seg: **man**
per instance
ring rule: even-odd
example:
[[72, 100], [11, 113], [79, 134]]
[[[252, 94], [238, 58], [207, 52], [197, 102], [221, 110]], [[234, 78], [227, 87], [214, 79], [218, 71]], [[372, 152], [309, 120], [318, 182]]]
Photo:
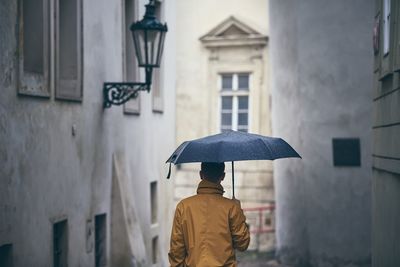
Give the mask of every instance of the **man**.
[[232, 267], [237, 266], [235, 254], [235, 249], [242, 251], [246, 250], [250, 241], [250, 237], [249, 230], [245, 222], [246, 219], [241, 208], [239, 200], [233, 199], [229, 199], [222, 196], [224, 192], [223, 188], [220, 183], [225, 177], [225, 167], [224, 163], [202, 163], [200, 174], [201, 181], [198, 186], [197, 195], [182, 200], [177, 204], [171, 235], [169, 257], [170, 267], [182, 267], [186, 266], [193, 267], [208, 267], [227, 266]]

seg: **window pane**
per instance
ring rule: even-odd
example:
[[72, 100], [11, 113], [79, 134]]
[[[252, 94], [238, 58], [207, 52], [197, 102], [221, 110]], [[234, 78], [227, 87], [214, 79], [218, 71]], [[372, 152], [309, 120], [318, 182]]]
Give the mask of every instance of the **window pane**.
[[78, 29], [77, 25], [78, 19], [78, 5], [77, 0], [59, 0], [59, 56], [60, 57], [59, 68], [60, 77], [63, 79], [77, 79], [78, 61], [78, 48], [77, 44], [78, 38]]
[[248, 113], [239, 113], [238, 116], [238, 125], [243, 126], [247, 126], [248, 124]]
[[244, 110], [242, 109], [247, 110], [248, 108], [248, 96], [239, 96], [238, 99], [238, 106], [239, 110]]
[[241, 90], [248, 90], [249, 88], [249, 75], [247, 74], [239, 74], [238, 77], [238, 89]]
[[222, 113], [221, 116], [221, 125], [224, 126], [231, 126], [232, 124], [232, 113]]
[[244, 132], [248, 132], [247, 126], [246, 128], [242, 128], [238, 127], [238, 131]]
[[232, 96], [222, 96], [222, 109], [225, 110], [232, 110]]
[[225, 90], [232, 90], [233, 85], [232, 84], [232, 78], [233, 78], [232, 74], [224, 74], [226, 75], [222, 75], [222, 89]]
[[43, 74], [44, 72], [44, 56], [43, 51], [44, 47], [43, 18], [43, 1], [24, 0], [23, 3], [23, 49], [24, 69], [25, 71]]

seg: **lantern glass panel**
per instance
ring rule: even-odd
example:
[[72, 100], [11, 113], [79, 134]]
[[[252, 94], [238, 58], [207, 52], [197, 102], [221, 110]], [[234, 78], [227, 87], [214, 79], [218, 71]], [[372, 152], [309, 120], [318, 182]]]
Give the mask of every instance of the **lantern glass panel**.
[[161, 31], [160, 33], [160, 37], [159, 46], [157, 57], [157, 63], [158, 67], [160, 65], [163, 52], [164, 46], [165, 35], [166, 33], [165, 31]]
[[145, 35], [145, 31], [143, 30], [135, 30], [133, 31], [132, 31], [135, 49], [136, 54], [139, 66], [145, 66], [146, 62], [146, 48]]
[[153, 66], [158, 65], [158, 56], [159, 52], [160, 34], [161, 36], [160, 31], [154, 30], [148, 30], [147, 33], [147, 41], [148, 49], [147, 53], [148, 53], [147, 57], [148, 61], [147, 62], [148, 64]]

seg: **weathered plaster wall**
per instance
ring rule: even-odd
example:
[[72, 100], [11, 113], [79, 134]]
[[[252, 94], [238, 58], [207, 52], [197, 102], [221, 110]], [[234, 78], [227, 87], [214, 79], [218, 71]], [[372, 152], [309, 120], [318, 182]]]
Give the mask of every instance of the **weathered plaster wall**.
[[[0, 87], [2, 94], [0, 102], [0, 244], [13, 243], [14, 266], [52, 266], [52, 220], [68, 218], [69, 266], [94, 266], [94, 251], [86, 253], [86, 221], [101, 213], [107, 213], [107, 234], [109, 238], [112, 165], [113, 154], [120, 153], [128, 164], [127, 168], [132, 180], [135, 204], [139, 216], [149, 263], [151, 252], [151, 237], [159, 232], [161, 262], [165, 265], [172, 212], [170, 208], [172, 184], [165, 180], [166, 167], [164, 161], [175, 146], [174, 119], [175, 97], [175, 1], [165, 1], [165, 17], [169, 27], [163, 58], [165, 65], [162, 84], [164, 88], [164, 113], [156, 113], [152, 111], [151, 95], [146, 93], [141, 94], [141, 113], [138, 117], [124, 115], [121, 107], [102, 110], [102, 87], [104, 81], [122, 81], [122, 70], [121, 1], [93, 0], [83, 0], [83, 85], [84, 97], [81, 103], [54, 100], [54, 89], [50, 99], [44, 99], [17, 95], [16, 56], [16, 44], [17, 0], [0, 2]], [[159, 225], [150, 227], [150, 181], [159, 181]], [[147, 0], [138, 3], [141, 18]], [[73, 126], [76, 132], [72, 134]]]
[[[270, 26], [272, 113], [273, 134], [285, 138], [302, 156], [303, 160], [283, 160], [274, 162], [274, 172], [276, 185], [278, 253], [282, 261], [299, 266], [370, 266], [371, 234], [371, 133], [372, 107], [371, 103], [372, 91], [372, 45], [373, 1], [323, 1], [315, 0], [299, 1], [270, 1]], [[332, 157], [332, 141], [333, 137], [359, 137], [361, 142], [361, 167], [334, 167]]]

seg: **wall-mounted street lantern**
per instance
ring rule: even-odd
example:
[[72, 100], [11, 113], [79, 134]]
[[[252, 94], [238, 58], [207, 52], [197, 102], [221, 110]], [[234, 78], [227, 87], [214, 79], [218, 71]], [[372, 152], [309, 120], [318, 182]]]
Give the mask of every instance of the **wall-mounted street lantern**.
[[104, 102], [104, 107], [107, 108], [112, 106], [110, 105], [121, 105], [128, 101], [129, 99], [138, 97], [139, 91], [145, 91], [149, 92], [151, 88], [152, 78], [152, 69], [159, 68], [163, 50], [165, 35], [167, 31], [167, 25], [159, 22], [155, 15], [155, 9], [154, 0], [150, 0], [149, 4], [146, 5], [146, 11], [143, 19], [134, 23], [129, 27], [132, 32], [134, 46], [139, 67], [145, 68], [145, 82], [105, 82], [103, 86]]

